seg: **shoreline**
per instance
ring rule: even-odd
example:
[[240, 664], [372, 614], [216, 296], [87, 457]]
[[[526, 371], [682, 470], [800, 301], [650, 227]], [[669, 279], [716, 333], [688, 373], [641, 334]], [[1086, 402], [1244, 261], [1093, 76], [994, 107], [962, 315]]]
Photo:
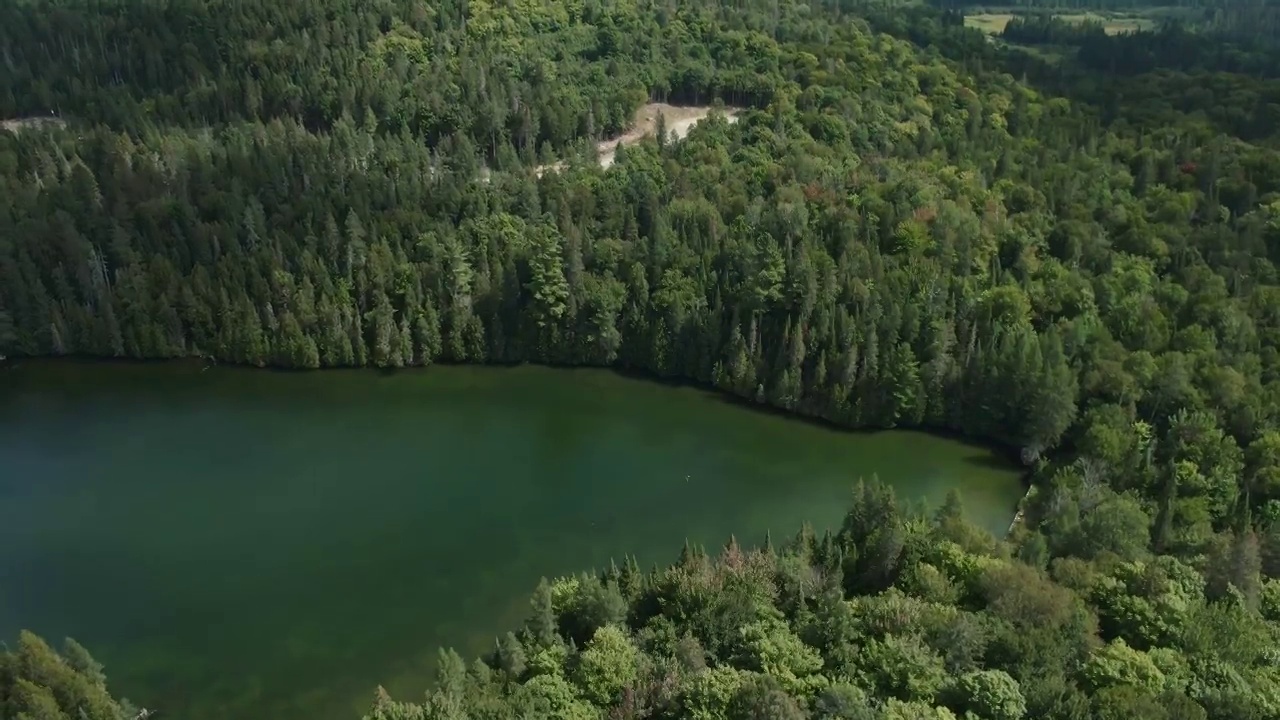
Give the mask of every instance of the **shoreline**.
[[317, 368], [302, 368], [217, 361], [209, 357], [197, 355], [167, 358], [137, 358], [84, 355], [65, 355], [61, 356], [12, 356], [0, 362], [0, 371], [17, 369], [26, 361], [36, 363], [68, 363], [72, 364], [145, 366], [150, 365], [201, 366], [200, 373], [212, 367], [222, 367], [245, 371], [291, 374], [362, 371], [390, 375], [407, 372], [429, 371], [433, 366], [509, 369], [530, 366], [561, 370], [593, 369], [606, 371], [625, 378], [676, 388], [687, 388], [702, 391], [720, 401], [754, 412], [759, 412], [844, 433], [867, 435], [899, 431], [918, 432], [942, 439], [957, 441], [986, 451], [1006, 462], [1010, 469], [1017, 471], [1025, 494], [1009, 509], [1011, 516], [1010, 533], [1023, 517], [1023, 504], [1036, 488], [1030, 481], [1033, 468], [1023, 463], [1018, 449], [989, 438], [969, 435], [951, 428], [926, 425], [899, 425], [891, 428], [871, 427], [852, 427], [822, 416], [784, 408], [756, 401], [695, 378], [665, 376], [644, 368], [619, 365], [583, 365], [538, 361], [522, 361], [470, 363], [439, 362], [395, 368], [369, 366], [325, 366]]

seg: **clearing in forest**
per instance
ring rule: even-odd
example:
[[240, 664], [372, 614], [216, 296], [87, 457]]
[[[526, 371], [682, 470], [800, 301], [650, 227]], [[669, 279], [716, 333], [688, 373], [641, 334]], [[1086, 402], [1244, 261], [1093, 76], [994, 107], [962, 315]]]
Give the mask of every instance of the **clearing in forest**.
[[[711, 106], [674, 106], [662, 103], [650, 103], [638, 108], [631, 130], [616, 138], [598, 143], [597, 148], [601, 165], [607, 168], [613, 163], [618, 145], [622, 144], [631, 145], [637, 143], [645, 137], [656, 133], [658, 115], [663, 115], [668, 134], [678, 140], [686, 136], [694, 125], [707, 117], [712, 111]], [[739, 109], [726, 107], [723, 112], [729, 122], [736, 122]]]
[[[1055, 14], [1057, 18], [1065, 22], [1078, 24], [1090, 21], [1101, 23], [1106, 34], [1111, 35], [1135, 32], [1156, 27], [1151, 19], [1133, 16], [1104, 15], [1090, 12]], [[989, 35], [999, 35], [1016, 15], [1012, 13], [982, 13], [965, 16], [965, 26], [978, 29]]]
[[[662, 103], [650, 103], [640, 107], [636, 112], [631, 129], [617, 137], [597, 143], [597, 151], [601, 168], [607, 168], [613, 164], [618, 145], [634, 145], [644, 138], [655, 134], [659, 115], [664, 118], [668, 135], [678, 140], [686, 136], [694, 125], [707, 117], [714, 109], [710, 106], [675, 106]], [[736, 122], [740, 108], [725, 107], [722, 111], [728, 122]], [[537, 167], [537, 173], [540, 177], [546, 170], [557, 170], [563, 167], [563, 162]]]
[[984, 13], [964, 16], [964, 26], [977, 29], [984, 33], [991, 35], [998, 35], [1002, 33], [1007, 25], [1015, 16], [1009, 13]]
[[55, 116], [41, 116], [37, 117], [20, 118], [4, 120], [0, 120], [0, 130], [3, 130], [18, 133], [24, 129], [41, 129], [51, 125], [54, 126], [62, 127], [66, 124], [64, 120]]

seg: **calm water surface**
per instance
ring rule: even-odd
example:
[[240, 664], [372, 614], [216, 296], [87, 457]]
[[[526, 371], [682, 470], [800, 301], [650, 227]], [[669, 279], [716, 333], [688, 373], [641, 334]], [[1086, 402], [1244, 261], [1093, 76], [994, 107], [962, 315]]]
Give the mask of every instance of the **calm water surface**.
[[972, 520], [1002, 530], [1020, 494], [1017, 472], [981, 449], [916, 433], [850, 434], [742, 408], [702, 391], [667, 387], [593, 370], [444, 368], [388, 374], [357, 370], [299, 374], [179, 365], [108, 365], [28, 362], [0, 372], [0, 637], [11, 638], [24, 626], [54, 640], [70, 634], [103, 661], [116, 692], [185, 720], [354, 720], [366, 709], [379, 682], [408, 700], [428, 685], [436, 647], [453, 645], [467, 656], [488, 649], [494, 636], [520, 622], [537, 578], [600, 567], [628, 552], [644, 565], [673, 562], [685, 538], [714, 547], [733, 534], [754, 543], [769, 529], [788, 536], [806, 519], [820, 528], [839, 524], [853, 482], [875, 472], [908, 499], [938, 503], [950, 487], [961, 488]]

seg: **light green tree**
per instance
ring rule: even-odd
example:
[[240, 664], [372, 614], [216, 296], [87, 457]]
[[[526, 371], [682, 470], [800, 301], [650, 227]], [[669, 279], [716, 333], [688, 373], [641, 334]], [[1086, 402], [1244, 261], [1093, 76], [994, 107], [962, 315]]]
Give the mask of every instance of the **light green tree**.
[[626, 631], [616, 625], [604, 625], [596, 630], [595, 634], [579, 656], [574, 678], [584, 697], [597, 705], [604, 706], [618, 699], [623, 689], [636, 681], [639, 670], [639, 653]]

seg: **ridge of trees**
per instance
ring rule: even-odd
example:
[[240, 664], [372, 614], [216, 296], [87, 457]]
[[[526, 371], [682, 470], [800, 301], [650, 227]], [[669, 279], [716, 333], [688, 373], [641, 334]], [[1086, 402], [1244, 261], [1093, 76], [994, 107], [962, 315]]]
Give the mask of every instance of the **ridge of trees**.
[[[1007, 564], [1005, 582], [1037, 582], [1071, 608], [1062, 621], [1101, 624], [1063, 640], [1059, 650], [1105, 640], [1109, 668], [1081, 676], [1093, 649], [1060, 661], [1058, 679], [1026, 647], [985, 658], [1015, 681], [1032, 717], [1277, 717], [1270, 659], [1212, 646], [1229, 606], [1255, 639], [1271, 637], [1267, 594], [1280, 570], [1280, 281], [1280, 107], [1273, 56], [1246, 45], [1205, 45], [1181, 65], [1170, 55], [1209, 39], [1176, 28], [1081, 43], [1078, 56], [1059, 66], [988, 42], [951, 13], [862, 3], [744, 0], [738, 3], [587, 0], [567, 4], [318, 0], [310, 3], [25, 0], [0, 5], [0, 107], [5, 115], [63, 114], [68, 125], [0, 133], [0, 354], [189, 357], [298, 368], [529, 361], [617, 366], [699, 381], [750, 399], [853, 427], [933, 426], [1017, 447], [1034, 472], [1026, 524], [1004, 549], [965, 551]], [[996, 719], [1001, 711], [954, 704], [939, 686], [857, 675], [824, 644], [796, 646], [759, 602], [762, 643], [857, 685], [878, 717], [929, 717], [917, 705], [890, 711], [888, 699]], [[652, 141], [621, 149], [608, 171], [591, 161], [592, 140], [617, 132], [647, 98], [750, 106], [735, 126], [712, 117], [679, 143]], [[817, 688], [715, 673], [719, 667], [771, 674], [722, 636], [694, 634], [716, 660], [701, 678], [721, 698], [743, 689], [814, 712]], [[510, 683], [633, 717], [625, 702], [570, 677], [594, 637], [568, 627], [558, 671], [512, 674]], [[897, 565], [857, 566], [871, 539], [847, 535], [837, 543], [871, 584], [843, 589], [882, 601], [926, 556], [890, 553]], [[985, 559], [935, 560], [959, 607], [979, 613]], [[643, 643], [644, 621], [610, 629], [598, 656]], [[872, 635], [892, 654], [931, 666], [922, 641]], [[1013, 697], [1005, 678], [982, 675], [970, 689]], [[380, 700], [379, 712], [458, 716]], [[565, 170], [537, 177], [536, 164], [566, 156]], [[885, 530], [875, 541], [892, 550], [911, 533]], [[812, 640], [784, 606], [775, 605], [802, 644]], [[715, 584], [700, 586], [703, 599], [739, 597]], [[1125, 600], [1096, 600], [1102, 576]], [[1100, 695], [1123, 697], [1127, 714], [1102, 708]], [[1062, 688], [1062, 706], [1038, 698], [1043, 687]], [[1199, 614], [1168, 619], [1167, 603]]]

